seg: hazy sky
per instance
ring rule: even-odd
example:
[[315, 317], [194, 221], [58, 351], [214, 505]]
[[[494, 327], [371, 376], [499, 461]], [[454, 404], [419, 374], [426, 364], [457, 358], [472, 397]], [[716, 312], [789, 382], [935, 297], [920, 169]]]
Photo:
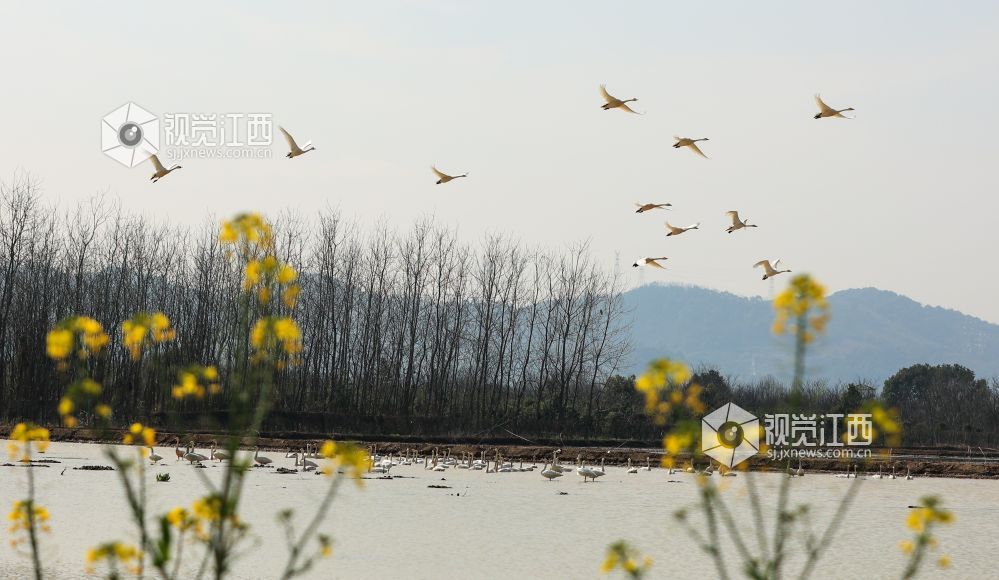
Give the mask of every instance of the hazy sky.
[[[749, 295], [767, 295], [772, 289], [751, 266], [761, 258], [782, 257], [790, 269], [813, 273], [832, 289], [874, 286], [999, 322], [997, 261], [999, 194], [999, 2], [880, 2], [476, 2], [455, 0], [387, 2], [0, 3], [0, 93], [5, 128], [0, 136], [0, 179], [24, 169], [40, 180], [47, 199], [66, 206], [108, 190], [130, 211], [187, 224], [250, 209], [272, 213], [287, 207], [308, 214], [331, 204], [368, 225], [381, 217], [400, 230], [419, 216], [433, 215], [475, 241], [486, 231], [513, 235], [529, 245], [554, 247], [589, 238], [595, 257], [612, 269], [617, 250], [630, 284], [655, 281], [691, 283]], [[267, 113], [318, 151], [289, 161], [278, 135], [271, 160], [185, 160], [184, 169], [152, 185], [148, 163], [130, 170], [101, 154], [99, 129], [102, 116], [130, 100], [156, 113]], [[637, 96], [643, 116], [600, 110], [599, 83], [621, 98]], [[833, 107], [856, 107], [856, 120], [812, 119], [816, 91]], [[671, 147], [673, 134], [710, 138], [703, 148], [710, 161]], [[669, 271], [634, 272], [629, 266], [636, 256], [669, 256]], [[726, 235], [725, 211], [735, 209], [761, 227]], [[435, 162], [446, 171], [471, 173], [469, 178], [436, 187], [428, 166]], [[666, 240], [661, 223], [666, 216], [677, 226], [702, 221], [701, 230]], [[673, 212], [636, 215], [635, 201], [672, 202]]]

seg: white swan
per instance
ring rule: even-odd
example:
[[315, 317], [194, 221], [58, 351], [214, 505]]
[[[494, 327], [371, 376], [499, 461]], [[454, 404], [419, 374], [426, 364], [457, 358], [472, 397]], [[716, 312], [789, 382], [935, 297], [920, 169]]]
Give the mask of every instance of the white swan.
[[228, 452], [220, 450], [217, 450], [217, 441], [213, 440], [210, 454], [212, 458], [220, 462], [231, 459]]
[[908, 467], [906, 472], [905, 479], [909, 481], [913, 480], [913, 476], [911, 475], [910, 470]]
[[585, 483], [589, 479], [596, 479], [596, 471], [590, 467], [586, 467], [585, 463], [576, 469], [577, 474], [583, 477]]
[[555, 478], [562, 477], [563, 473], [554, 469], [547, 468], [547, 462], [545, 462], [541, 475], [550, 481], [554, 480]]
[[154, 174], [150, 178], [153, 183], [164, 177], [175, 170], [182, 168], [182, 166], [175, 164], [168, 169], [163, 166], [157, 156], [155, 154], [148, 157], [154, 166], [155, 170]]
[[606, 475], [606, 472], [604, 462], [604, 458], [601, 458], [601, 462], [599, 470], [594, 468], [592, 471], [592, 476], [594, 480], [599, 477]]
[[441, 184], [446, 183], [452, 180], [468, 176], [468, 172], [458, 175], [449, 175], [444, 173], [439, 170], [433, 165], [431, 168], [434, 174], [439, 178], [436, 184]]
[[629, 457], [627, 463], [628, 467], [627, 472], [629, 474], [637, 474], [638, 472], [638, 468], [632, 466], [632, 461]]
[[796, 474], [797, 477], [803, 477], [805, 473], [802, 467], [802, 463], [800, 457], [799, 460], [799, 465]]
[[727, 233], [731, 233], [740, 229], [751, 227], [759, 227], [754, 224], [749, 224], [748, 220], [741, 220], [737, 211], [733, 210], [725, 213], [731, 220], [732, 225], [726, 230]]
[[684, 227], [680, 227], [672, 226], [668, 221], [664, 223], [666, 228], [670, 232], [665, 235], [668, 237], [682, 234], [690, 230], [699, 229], [700, 222]]
[[152, 464], [154, 464], [162, 460], [163, 458], [162, 456], [158, 455], [155, 451], [154, 447], [149, 446], [150, 454], [148, 458]]
[[635, 213], [642, 213], [656, 209], [662, 209], [667, 210], [671, 207], [672, 203], [665, 203], [661, 204], [649, 203], [641, 204], [643, 203], [634, 203], [638, 208]]
[[792, 271], [790, 269], [780, 270], [775, 269], [780, 263], [780, 259], [778, 259], [771, 264], [770, 260], [762, 260], [756, 263], [753, 267], [762, 267], [764, 270], [764, 274], [761, 280], [766, 280], [782, 273], [788, 273]]
[[600, 91], [602, 96], [606, 102], [600, 107], [604, 110], [619, 109], [636, 114], [641, 114], [627, 106], [627, 102], [637, 102], [638, 98], [620, 99], [614, 97], [608, 93], [604, 84], [600, 84]]
[[643, 265], [660, 269], [666, 269], [663, 265], [659, 264], [658, 261], [663, 260], [667, 260], [667, 257], [659, 257], [655, 258], [649, 257], [645, 257], [637, 260], [633, 263], [633, 267], [638, 267]]
[[649, 473], [652, 469], [650, 460], [647, 456], [647, 463], [643, 470]]
[[819, 93], [814, 96], [816, 103], [820, 110], [820, 112], [814, 115], [814, 119], [829, 117], [850, 118], [840, 114], [843, 112], [855, 110], [852, 108], [848, 108], [837, 110], [830, 107], [821, 100]]
[[706, 138], [690, 139], [692, 138], [674, 136], [676, 141], [673, 145], [674, 148], [688, 147], [688, 148], [700, 156], [707, 159], [707, 157], [696, 144], [696, 142], [710, 140]]
[[304, 154], [308, 152], [316, 150], [316, 148], [312, 145], [311, 141], [306, 141], [304, 149], [299, 147], [292, 136], [284, 128], [279, 126], [279, 129], [284, 136], [286, 140], [290, 150], [286, 157], [289, 158], [293, 158]]
[[209, 458], [201, 454], [195, 452], [194, 443], [193, 441], [189, 443], [188, 452], [184, 454], [184, 459], [186, 459], [192, 464], [197, 463], [201, 463]]

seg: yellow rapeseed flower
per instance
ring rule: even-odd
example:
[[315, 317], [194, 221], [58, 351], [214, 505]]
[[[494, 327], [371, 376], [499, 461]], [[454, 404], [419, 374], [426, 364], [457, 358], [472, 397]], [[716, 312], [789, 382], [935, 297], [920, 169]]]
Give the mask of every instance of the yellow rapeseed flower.
[[73, 348], [73, 335], [71, 331], [64, 329], [57, 329], [49, 332], [46, 339], [47, 355], [51, 358], [57, 360], [62, 360], [68, 358]]
[[282, 266], [278, 274], [278, 279], [279, 283], [284, 284], [289, 284], [297, 279], [297, 271], [291, 266], [287, 264]]
[[238, 233], [232, 222], [226, 221], [222, 224], [219, 238], [221, 242], [228, 243], [232, 243], [236, 242], [238, 238]]

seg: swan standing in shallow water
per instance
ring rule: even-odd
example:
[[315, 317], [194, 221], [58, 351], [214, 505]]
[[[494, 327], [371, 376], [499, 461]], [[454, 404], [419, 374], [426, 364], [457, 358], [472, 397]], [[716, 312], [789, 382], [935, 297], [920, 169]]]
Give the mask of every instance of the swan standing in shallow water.
[[630, 474], [635, 474], [639, 473], [637, 468], [632, 466], [632, 461], [630, 457], [629, 457], [627, 462], [628, 466], [627, 473]]
[[271, 459], [265, 456], [259, 456], [259, 445], [255, 449], [254, 458], [253, 456], [254, 462], [258, 465], [265, 466], [269, 465], [273, 463]]
[[606, 472], [604, 462], [604, 458], [601, 458], [600, 469], [595, 469], [597, 468], [592, 469], [592, 476], [594, 480], [599, 477], [606, 475]]
[[212, 458], [221, 462], [230, 459], [229, 453], [221, 450], [217, 450], [217, 441], [213, 440], [210, 454]]
[[188, 448], [188, 452], [184, 456], [191, 464], [200, 463], [208, 459], [209, 458], [201, 454], [195, 452], [194, 441], [190, 442]]
[[178, 461], [184, 457], [185, 454], [186, 453], [179, 448], [180, 436], [174, 438], [175, 444], [175, 448], [176, 460]]
[[547, 467], [547, 462], [545, 462], [541, 475], [550, 481], [554, 480], [555, 478], [562, 477], [563, 473]]
[[150, 454], [148, 458], [152, 464], [154, 464], [162, 460], [164, 458], [156, 453], [154, 447], [149, 446]]
[[295, 459], [295, 467], [302, 466], [304, 471], [310, 471], [314, 470], [319, 466], [314, 462], [307, 458], [308, 454], [308, 445], [305, 452], [301, 452], [296, 454]]

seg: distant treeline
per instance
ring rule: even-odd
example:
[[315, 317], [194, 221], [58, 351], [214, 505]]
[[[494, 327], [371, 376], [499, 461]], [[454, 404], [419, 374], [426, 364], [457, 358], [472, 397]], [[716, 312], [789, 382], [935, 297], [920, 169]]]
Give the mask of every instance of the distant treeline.
[[[294, 309], [274, 314], [293, 316], [303, 330], [301, 364], [279, 373], [276, 405], [268, 429], [304, 429], [328, 432], [373, 429], [468, 433], [495, 427], [527, 432], [592, 431], [604, 383], [627, 349], [620, 290], [615, 278], [595, 266], [584, 243], [557, 253], [535, 251], [500, 236], [486, 235], [478, 245], [460, 244], [455, 233], [426, 218], [400, 234], [383, 225], [364, 235], [333, 210], [306, 218], [288, 214], [273, 220], [278, 256], [301, 272], [301, 296]], [[238, 348], [242, 271], [218, 239], [218, 222], [189, 230], [130, 215], [100, 197], [62, 213], [44, 203], [32, 181], [19, 177], [1, 186], [0, 203], [0, 418], [53, 422], [65, 382], [45, 353], [45, 335], [59, 319], [78, 313], [100, 321], [112, 339], [107, 355], [91, 363], [94, 378], [103, 384], [117, 423], [151, 419], [154, 423], [191, 422], [204, 412], [215, 424], [224, 423], [227, 391], [200, 401], [173, 401], [169, 394], [179, 368], [193, 362], [218, 366], [223, 377], [247, 361], [235, 359]], [[133, 362], [121, 346], [121, 323], [139, 311], [164, 311], [177, 329], [177, 340], [148, 352], [140, 363]]]
[[[302, 272], [299, 304], [278, 314], [294, 316], [303, 330], [302, 364], [279, 373], [276, 404], [265, 430], [397, 435], [592, 437], [657, 441], [663, 432], [646, 417], [632, 377], [618, 376], [617, 368], [629, 345], [619, 283], [592, 262], [584, 243], [556, 253], [534, 251], [495, 235], [471, 246], [459, 242], [454, 232], [425, 219], [401, 234], [381, 225], [366, 235], [333, 210], [306, 218], [287, 213], [274, 221], [279, 257]], [[61, 318], [80, 313], [101, 321], [112, 340], [107, 354], [91, 363], [93, 376], [103, 384], [119, 425], [142, 419], [156, 424], [214, 429], [226, 423], [227, 392], [200, 400], [174, 401], [169, 395], [179, 369], [192, 362], [219, 366], [222, 378], [248, 361], [237, 360], [242, 271], [218, 240], [218, 223], [187, 230], [127, 214], [101, 197], [63, 212], [45, 204], [31, 180], [19, 178], [0, 186], [0, 420], [30, 419], [54, 424], [65, 380], [45, 354], [45, 335]], [[906, 445], [999, 445], [999, 380], [984, 381], [963, 367], [918, 365], [901, 370], [879, 389], [874, 384], [806, 384], [799, 400], [801, 413], [853, 412], [871, 400], [899, 409]], [[787, 386], [772, 378], [736, 384], [715, 370], [701, 369], [693, 378], [705, 388], [702, 398], [708, 410], [731, 401], [755, 413], [790, 412]], [[133, 362], [121, 346], [121, 323], [139, 311], [164, 311], [177, 329], [177, 340], [148, 352], [140, 363]]]
[[[701, 398], [708, 411], [732, 401], [752, 413], [847, 414], [859, 411], [868, 403], [879, 403], [884, 407], [897, 409], [902, 430], [901, 443], [907, 446], [963, 445], [999, 447], [999, 379], [976, 379], [974, 372], [959, 365], [935, 365], [918, 364], [900, 370], [880, 385], [863, 382], [832, 386], [821, 382], [804, 383], [800, 396], [792, 397], [789, 385], [770, 377], [751, 382], [734, 382], [710, 367], [698, 369], [691, 379], [704, 388]], [[603, 404], [597, 416], [605, 435], [650, 440], [662, 436], [662, 429], [644, 421], [643, 398], [634, 390], [634, 377], [617, 377], [607, 380]]]

